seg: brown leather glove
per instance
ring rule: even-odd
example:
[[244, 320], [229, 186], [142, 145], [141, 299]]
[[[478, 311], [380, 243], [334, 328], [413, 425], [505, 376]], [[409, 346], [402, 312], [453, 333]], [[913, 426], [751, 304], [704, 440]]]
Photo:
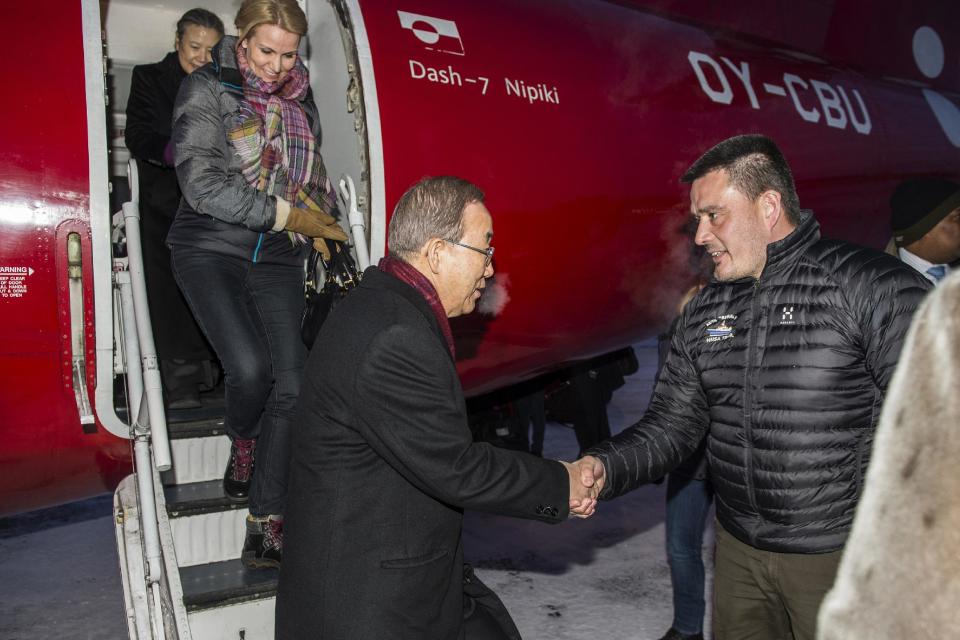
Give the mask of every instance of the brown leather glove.
[[312, 238], [327, 238], [339, 241], [347, 241], [347, 235], [332, 216], [321, 211], [295, 207], [291, 207], [286, 222], [285, 229], [303, 234]]
[[313, 239], [313, 249], [320, 253], [325, 261], [329, 262], [331, 258], [331, 253], [328, 245], [324, 239], [319, 237]]

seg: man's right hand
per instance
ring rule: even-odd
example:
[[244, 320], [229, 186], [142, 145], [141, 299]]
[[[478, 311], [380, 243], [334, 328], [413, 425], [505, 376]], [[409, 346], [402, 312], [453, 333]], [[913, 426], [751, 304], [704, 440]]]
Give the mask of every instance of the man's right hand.
[[605, 468], [600, 460], [592, 456], [585, 456], [575, 463], [580, 473], [580, 481], [583, 486], [592, 488], [598, 497], [604, 486], [606, 478]]
[[583, 458], [574, 463], [563, 462], [568, 471], [570, 480], [569, 505], [571, 515], [583, 518], [591, 516], [595, 511], [597, 503], [597, 498], [603, 485], [604, 471], [602, 463], [594, 458]]
[[284, 229], [300, 233], [311, 238], [325, 238], [343, 242], [347, 241], [347, 235], [332, 216], [322, 211], [291, 206]]

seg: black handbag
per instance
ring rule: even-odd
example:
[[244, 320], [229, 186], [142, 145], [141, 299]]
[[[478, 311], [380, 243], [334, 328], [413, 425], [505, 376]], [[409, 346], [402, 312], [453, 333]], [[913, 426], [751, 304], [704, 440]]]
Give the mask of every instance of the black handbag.
[[464, 637], [468, 640], [523, 640], [510, 614], [499, 597], [476, 576], [471, 565], [463, 563], [463, 572]]
[[322, 254], [312, 248], [306, 264], [305, 293], [305, 306], [301, 320], [301, 339], [308, 348], [312, 348], [320, 329], [333, 307], [358, 285], [362, 275], [358, 270], [350, 254], [348, 247], [343, 243], [330, 240], [325, 240], [332, 256], [329, 261], [323, 259]]

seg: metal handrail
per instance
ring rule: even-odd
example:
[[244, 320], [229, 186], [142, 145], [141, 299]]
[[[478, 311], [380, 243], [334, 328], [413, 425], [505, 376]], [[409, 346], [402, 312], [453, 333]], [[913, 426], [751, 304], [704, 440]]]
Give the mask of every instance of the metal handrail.
[[131, 200], [122, 204], [123, 222], [126, 240], [127, 256], [125, 267], [123, 261], [117, 260], [114, 281], [119, 291], [126, 369], [130, 432], [133, 443], [139, 518], [146, 566], [145, 577], [151, 596], [151, 630], [157, 638], [165, 637], [160, 590], [164, 575], [164, 564], [158, 517], [158, 509], [154, 469], [162, 471], [171, 468], [171, 452], [162, 398], [162, 390], [146, 292], [140, 230], [138, 175], [136, 161], [131, 158], [128, 164], [128, 176], [131, 192]]
[[143, 374], [143, 385], [148, 411], [146, 417], [138, 410], [135, 425], [149, 434], [156, 466], [159, 471], [169, 470], [171, 466], [171, 453], [162, 396], [162, 386], [147, 298], [140, 230], [139, 194], [137, 186], [138, 176], [136, 160], [131, 158], [128, 163], [128, 179], [131, 185], [131, 201], [123, 203], [122, 208], [124, 220], [127, 253], [138, 343]]
[[357, 256], [357, 262], [361, 271], [365, 270], [370, 264], [369, 251], [367, 246], [364, 217], [358, 208], [355, 186], [352, 178], [345, 173], [339, 180], [340, 194], [348, 209], [348, 218]]

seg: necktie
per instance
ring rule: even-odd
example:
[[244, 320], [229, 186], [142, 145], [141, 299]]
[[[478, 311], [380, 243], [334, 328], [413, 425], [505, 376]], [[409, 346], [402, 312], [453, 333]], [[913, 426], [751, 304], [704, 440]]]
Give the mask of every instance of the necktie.
[[927, 269], [926, 273], [930, 275], [934, 280], [936, 282], [938, 282], [944, 278], [946, 270], [946, 267], [943, 265], [936, 265]]

